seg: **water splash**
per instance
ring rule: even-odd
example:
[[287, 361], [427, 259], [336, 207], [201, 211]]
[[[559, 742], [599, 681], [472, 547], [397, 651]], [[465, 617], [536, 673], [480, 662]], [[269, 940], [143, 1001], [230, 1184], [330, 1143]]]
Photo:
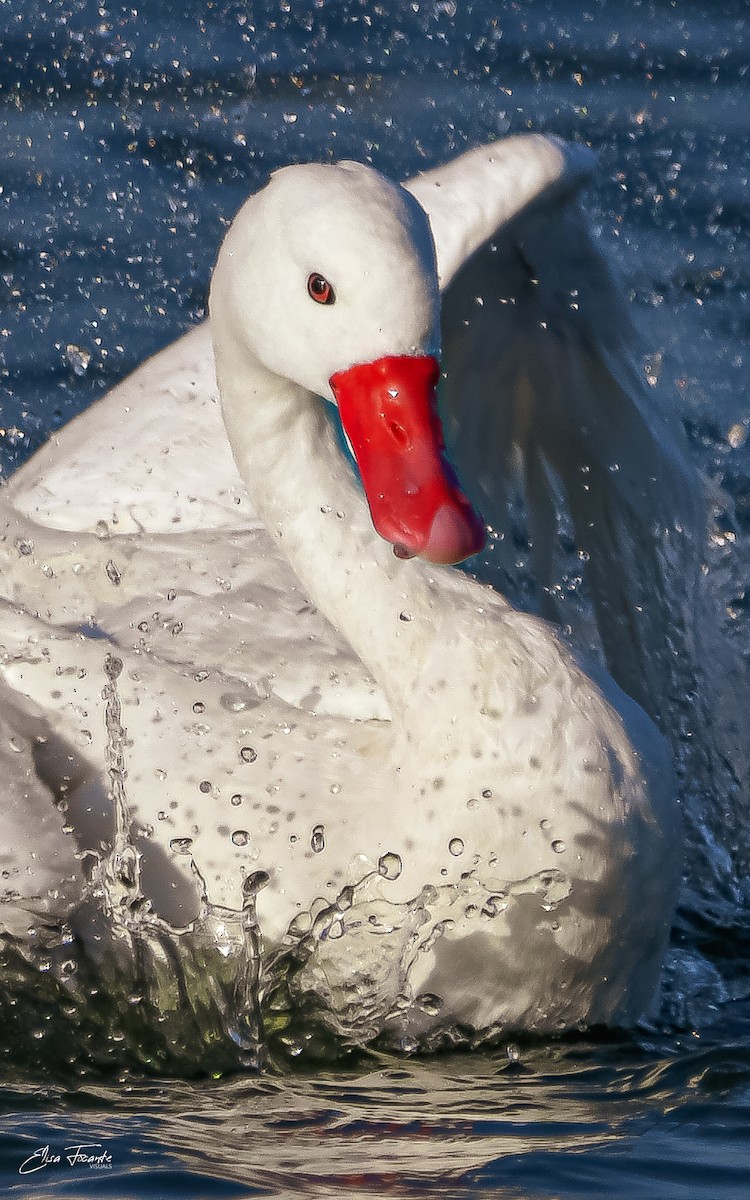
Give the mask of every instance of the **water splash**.
[[[127, 735], [118, 688], [123, 662], [111, 653], [104, 660], [107, 789], [115, 822], [111, 843], [84, 857], [92, 862], [83, 895], [63, 926], [36, 926], [26, 944], [6, 936], [0, 944], [0, 1018], [14, 1035], [13, 1059], [26, 1058], [64, 1067], [132, 1065], [158, 1072], [214, 1072], [262, 1065], [263, 1057], [259, 1008], [260, 939], [255, 918], [255, 894], [269, 879], [262, 871], [245, 879], [242, 908], [236, 911], [210, 904], [202, 874], [191, 857], [190, 866], [199, 887], [199, 916], [184, 928], [175, 928], [156, 914], [141, 885], [142, 856], [135, 842], [127, 795]], [[179, 850], [190, 855], [190, 838]]]
[[[297, 916], [279, 942], [266, 943], [256, 907], [259, 894], [271, 882], [266, 870], [246, 874], [237, 909], [212, 906], [188, 836], [174, 839], [172, 848], [191, 869], [199, 893], [198, 916], [179, 929], [155, 913], [142, 884], [142, 855], [128, 800], [128, 738], [120, 692], [123, 661], [109, 652], [104, 659], [105, 768], [114, 828], [107, 843], [87, 854], [88, 884], [63, 927], [38, 927], [27, 946], [6, 940], [1, 949], [0, 1017], [16, 1061], [20, 1058], [82, 1069], [130, 1064], [158, 1073], [222, 1072], [280, 1061], [330, 1060], [372, 1046], [406, 1053], [503, 1042], [512, 1026], [501, 1014], [472, 1021], [461, 1008], [461, 972], [434, 969], [463, 940], [529, 919], [554, 945], [571, 909], [572, 885], [564, 870], [552, 867], [520, 880], [483, 878], [480, 866], [465, 870], [456, 881], [427, 886], [407, 899], [395, 887], [405, 868], [400, 854], [388, 849], [359, 879], [340, 888], [333, 901], [320, 898]], [[688, 1019], [673, 997], [684, 992], [692, 977], [676, 959], [670, 975], [672, 997], [663, 1008], [662, 1021]], [[538, 1023], [544, 1033], [565, 1025], [563, 991]], [[311, 850], [325, 850], [324, 829], [316, 825], [311, 832]], [[463, 857], [464, 845], [455, 837], [446, 848], [456, 861]], [[566, 865], [563, 845], [551, 846], [561, 867]], [[702, 991], [711, 995], [714, 981], [708, 978]]]
[[[462, 922], [476, 929], [508, 914], [514, 904], [531, 902], [542, 920], [571, 896], [571, 886], [562, 871], [548, 870], [520, 881], [485, 884], [470, 870], [456, 883], [428, 886], [406, 902], [389, 898], [389, 889], [403, 876], [401, 855], [389, 850], [355, 883], [341, 888], [332, 903], [319, 898], [293, 921], [279, 943], [265, 944], [256, 909], [257, 896], [271, 881], [264, 869], [246, 875], [238, 910], [211, 905], [188, 838], [181, 850], [188, 857], [200, 891], [199, 916], [187, 926], [177, 929], [155, 914], [141, 884], [142, 856], [135, 842], [127, 794], [127, 739], [118, 687], [123, 661], [109, 653], [104, 662], [106, 762], [115, 825], [110, 844], [102, 847], [93, 862], [84, 896], [63, 927], [38, 928], [27, 945], [4, 941], [0, 1017], [13, 1035], [13, 1059], [85, 1071], [124, 1064], [159, 1073], [221, 1072], [262, 1066], [270, 1061], [330, 1060], [373, 1045], [407, 1052], [470, 1043], [475, 1034], [457, 1021], [449, 998], [423, 986], [421, 966]], [[506, 1031], [498, 1027], [487, 1034], [501, 1040]]]
[[148, 906], [140, 885], [140, 854], [129, 838], [131, 823], [125, 790], [126, 772], [125, 744], [127, 733], [122, 724], [122, 712], [117, 683], [123, 668], [123, 660], [108, 652], [104, 662], [104, 671], [107, 681], [102, 691], [102, 697], [105, 702], [105, 719], [107, 742], [105, 753], [109, 783], [108, 792], [115, 818], [115, 830], [111, 851], [101, 857], [92, 877], [94, 892], [101, 900], [106, 914], [113, 925], [128, 928], [135, 914]]

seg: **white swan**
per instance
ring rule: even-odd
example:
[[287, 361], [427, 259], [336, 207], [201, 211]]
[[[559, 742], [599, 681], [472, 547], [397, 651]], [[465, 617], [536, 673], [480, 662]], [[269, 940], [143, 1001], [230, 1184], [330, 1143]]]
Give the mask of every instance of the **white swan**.
[[[559, 206], [589, 171], [586, 154], [537, 136], [473, 152], [403, 190], [358, 164], [283, 169], [242, 208], [223, 245], [211, 289], [211, 319], [222, 412], [236, 470], [216, 414], [208, 331], [200, 328], [150, 362], [37, 455], [5, 489], [2, 652], [4, 749], [15, 783], [3, 820], [8, 924], [19, 930], [33, 911], [60, 914], [80, 891], [82, 868], [72, 852], [112, 839], [111, 803], [105, 784], [104, 657], [112, 648], [124, 662], [119, 694], [129, 739], [127, 789], [146, 890], [157, 912], [179, 925], [195, 915], [198, 899], [191, 861], [198, 865], [212, 903], [238, 909], [243, 877], [261, 869], [271, 877], [256, 902], [265, 943], [277, 944], [295, 919], [345, 895], [337, 932], [318, 947], [318, 971], [335, 1005], [370, 1014], [368, 1030], [395, 1023], [418, 1037], [433, 1027], [564, 1029], [583, 1022], [628, 1023], [638, 1018], [652, 996], [669, 927], [681, 861], [680, 828], [668, 755], [648, 717], [605, 676], [595, 684], [549, 625], [514, 610], [499, 594], [444, 566], [479, 548], [478, 524], [442, 457], [433, 400], [439, 317], [438, 275], [445, 285], [498, 228], [537, 199]], [[338, 402], [367, 489], [370, 512], [318, 398]], [[50, 814], [50, 790], [65, 799], [70, 837], [61, 834]]]

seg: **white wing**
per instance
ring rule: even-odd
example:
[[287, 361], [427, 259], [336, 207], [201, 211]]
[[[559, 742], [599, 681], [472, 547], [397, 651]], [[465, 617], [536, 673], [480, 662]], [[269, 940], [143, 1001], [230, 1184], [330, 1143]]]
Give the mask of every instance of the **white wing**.
[[[490, 160], [486, 147], [408, 185], [429, 210], [448, 287], [443, 301], [446, 437], [464, 485], [493, 528], [506, 530], [519, 457], [523, 470], [535, 575], [545, 616], [557, 617], [553, 596], [557, 493], [562, 493], [573, 522], [577, 545], [588, 560], [586, 570], [609, 668], [624, 688], [657, 716], [675, 665], [667, 646], [675, 625], [673, 585], [677, 574], [691, 579], [703, 544], [704, 509], [701, 485], [677, 435], [659, 411], [634, 358], [632, 325], [624, 299], [590, 233], [575, 194], [592, 165], [591, 155], [536, 136], [500, 143], [509, 151]], [[450, 198], [454, 222], [448, 223], [446, 197]], [[461, 237], [462, 214], [472, 234]], [[461, 266], [459, 246], [470, 253]]]
[[[444, 284], [443, 325], [445, 383], [443, 401], [447, 443], [467, 491], [494, 530], [508, 531], [520, 466], [539, 607], [551, 620], [561, 617], [555, 599], [558, 509], [563, 505], [573, 526], [607, 664], [616, 681], [653, 716], [670, 739], [695, 792], [713, 793], [719, 802], [708, 822], [726, 846], [745, 842], [733, 827], [747, 813], [748, 801], [729, 800], [750, 783], [749, 743], [737, 720], [750, 703], [746, 673], [726, 646], [718, 607], [704, 585], [702, 570], [707, 544], [707, 489], [688, 457], [681, 430], [658, 407], [637, 357], [637, 342], [627, 302], [603, 252], [591, 234], [577, 195], [594, 165], [590, 151], [533, 135], [476, 150], [406, 185], [430, 214]], [[499, 542], [495, 576], [503, 581], [514, 573], [512, 538], [505, 559]], [[704, 825], [706, 802], [702, 797], [700, 814], [687, 819]], [[694, 840], [703, 845], [707, 830], [699, 828]]]

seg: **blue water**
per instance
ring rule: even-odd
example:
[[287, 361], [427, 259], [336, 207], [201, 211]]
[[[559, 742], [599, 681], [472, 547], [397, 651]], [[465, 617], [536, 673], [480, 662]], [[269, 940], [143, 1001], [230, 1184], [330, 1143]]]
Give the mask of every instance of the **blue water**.
[[[462, 0], [229, 3], [225, 0], [113, 4], [10, 1], [0, 5], [0, 473], [7, 474], [59, 427], [145, 357], [203, 316], [209, 270], [228, 219], [271, 170], [288, 162], [353, 156], [399, 178], [498, 135], [535, 129], [589, 142], [600, 154], [600, 173], [588, 199], [598, 232], [618, 261], [650, 345], [655, 402], [679, 409], [697, 464], [731, 494], [737, 509], [737, 541], [726, 551], [724, 596], [737, 653], [750, 658], [750, 441], [750, 12], [746, 3]], [[61, 1075], [44, 1056], [20, 1064], [5, 1041], [0, 1094], [0, 1174], [12, 1193], [25, 1196], [372, 1196], [643, 1197], [717, 1200], [749, 1194], [750, 1014], [746, 1000], [747, 938], [707, 924], [679, 934], [685, 944], [699, 938], [727, 982], [717, 989], [708, 971], [687, 986], [681, 1030], [515, 1044], [490, 1053], [408, 1061], [372, 1055], [341, 1067], [197, 1081], [149, 1079], [138, 1073]], [[110, 1158], [100, 1169], [67, 1161], [65, 1149], [93, 1142]], [[19, 1172], [27, 1158], [34, 1166], [46, 1145], [52, 1158], [40, 1170]]]

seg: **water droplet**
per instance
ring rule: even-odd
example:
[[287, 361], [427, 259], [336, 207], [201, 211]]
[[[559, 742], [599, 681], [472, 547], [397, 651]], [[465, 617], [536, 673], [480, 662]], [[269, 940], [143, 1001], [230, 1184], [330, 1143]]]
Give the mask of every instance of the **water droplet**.
[[493, 918], [505, 911], [508, 907], [508, 900], [505, 894], [493, 895], [488, 897], [481, 911], [483, 915]]
[[736, 449], [741, 447], [747, 439], [748, 431], [744, 424], [736, 423], [729, 427], [727, 434], [727, 441], [731, 448]]
[[184, 628], [183, 623], [178, 621], [172, 626], [171, 631], [172, 636], [176, 636], [180, 634]]
[[551, 843], [551, 847], [554, 853], [559, 854], [563, 854], [566, 850], [566, 845], [564, 841], [560, 839], [556, 839]]
[[506, 1056], [509, 1062], [514, 1063], [514, 1064], [519, 1062], [521, 1057], [519, 1047], [515, 1044], [509, 1043], [506, 1048]]
[[492, 798], [493, 794], [491, 789], [487, 788], [482, 790], [482, 797], [486, 799]]
[[167, 593], [167, 600], [170, 602], [174, 601], [176, 597], [176, 592], [173, 590], [169, 590]]
[[247, 845], [250, 839], [248, 831], [240, 829], [233, 831], [231, 838], [234, 845], [239, 846], [243, 846]]
[[257, 870], [246, 877], [243, 883], [243, 896], [248, 899], [253, 897], [270, 883], [270, 874], [264, 870]]
[[403, 622], [408, 623], [414, 620], [413, 616], [414, 615], [407, 611], [401, 611], [399, 615], [399, 619]]
[[107, 654], [104, 661], [104, 670], [109, 679], [115, 681], [120, 675], [123, 668], [123, 661], [114, 655]]
[[452, 855], [457, 857], [462, 855], [465, 847], [462, 839], [458, 837], [454, 837], [449, 841], [448, 846], [449, 851]]
[[257, 759], [257, 752], [252, 747], [246, 746], [241, 748], [240, 753], [241, 760], [247, 763], [254, 763]]
[[199, 701], [198, 701], [193, 704], [192, 709], [193, 713], [197, 714], [201, 714], [205, 712], [205, 704]]
[[75, 344], [67, 344], [65, 356], [68, 364], [72, 369], [75, 376], [80, 378], [85, 376], [90, 364], [92, 355], [90, 351]]
[[193, 842], [193, 839], [188, 837], [179, 837], [171, 839], [169, 844], [172, 851], [178, 854], [186, 854], [190, 853]]
[[544, 832], [550, 828], [550, 822], [547, 818], [543, 818], [540, 822], [540, 827]]
[[387, 852], [378, 860], [378, 870], [381, 876], [388, 880], [396, 880], [402, 872], [403, 866], [401, 857], [396, 852]]
[[323, 825], [315, 825], [311, 834], [311, 840], [310, 845], [314, 853], [321, 853], [325, 848], [325, 831]]
[[212, 786], [211, 782], [207, 780], [200, 781], [199, 788], [200, 792], [204, 794], [209, 794], [212, 790]]
[[297, 937], [302, 937], [310, 930], [312, 921], [309, 913], [301, 913], [296, 915], [290, 924], [287, 932], [292, 936]]
[[157, 813], [157, 818], [160, 822], [167, 819], [167, 813], [163, 810], [159, 810]]
[[122, 578], [121, 573], [113, 560], [111, 558], [107, 563], [105, 569], [108, 578], [113, 585], [118, 586], [121, 582]]
[[203, 669], [195, 673], [193, 677], [196, 682], [202, 682], [210, 677], [210, 671]]
[[230, 799], [230, 804], [236, 807], [242, 804], [242, 799], [243, 799], [241, 794], [234, 794]]
[[423, 993], [416, 998], [417, 1005], [428, 1015], [437, 1015], [440, 1011], [443, 1005], [441, 997], [431, 993]]
[[341, 792], [341, 786], [337, 783], [333, 783], [329, 789], [330, 793], [335, 795]]
[[154, 773], [156, 778], [160, 781], [164, 781], [167, 777], [167, 772], [161, 768], [157, 768]]
[[260, 697], [256, 694], [248, 691], [247, 693], [233, 692], [224, 693], [220, 698], [220, 704], [225, 710], [233, 712], [238, 712], [256, 707], [260, 702]]

